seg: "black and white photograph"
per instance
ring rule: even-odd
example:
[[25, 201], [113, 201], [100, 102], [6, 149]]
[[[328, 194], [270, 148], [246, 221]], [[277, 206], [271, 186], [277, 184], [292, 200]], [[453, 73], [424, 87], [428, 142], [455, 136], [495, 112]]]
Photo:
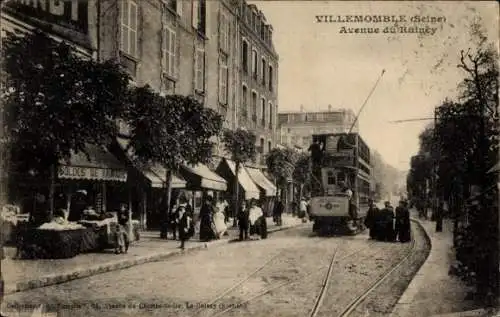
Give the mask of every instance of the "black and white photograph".
[[0, 0], [0, 317], [275, 317], [500, 317], [499, 101], [500, 5], [495, 1], [195, 0]]

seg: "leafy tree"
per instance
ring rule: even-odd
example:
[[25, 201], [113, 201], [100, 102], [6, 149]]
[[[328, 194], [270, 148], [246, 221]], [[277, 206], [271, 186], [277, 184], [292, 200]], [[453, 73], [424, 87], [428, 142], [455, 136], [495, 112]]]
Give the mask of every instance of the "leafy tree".
[[[235, 162], [235, 182], [233, 206], [233, 217], [235, 214], [239, 207], [239, 183], [238, 176], [241, 165], [246, 163], [255, 159], [257, 151], [256, 150], [256, 135], [252, 132], [242, 128], [236, 130], [224, 129], [222, 137], [222, 142], [226, 150], [230, 156], [231, 160]], [[237, 226], [236, 217], [234, 217], [234, 226]]]
[[273, 148], [268, 154], [266, 158], [266, 164], [268, 168], [269, 173], [275, 178], [277, 186], [282, 191], [282, 197], [287, 185], [289, 180], [292, 179], [295, 168], [295, 164], [298, 158], [298, 152], [290, 148]]
[[178, 170], [182, 164], [190, 164], [207, 163], [212, 155], [213, 142], [210, 140], [219, 133], [222, 126], [222, 117], [211, 109], [205, 107], [194, 98], [187, 96], [175, 95], [161, 96], [148, 86], [133, 89], [130, 100], [130, 105], [124, 116], [125, 120], [130, 127], [129, 146], [133, 150], [139, 164], [149, 165], [158, 163], [167, 168], [166, 178], [167, 186], [166, 198], [168, 203], [166, 212], [168, 213], [170, 208], [172, 177], [172, 172]]
[[[37, 29], [31, 34], [24, 36], [17, 36], [11, 33], [3, 40], [3, 69], [6, 75], [5, 82], [5, 89], [2, 93], [4, 128], [3, 132], [10, 144], [11, 167], [15, 175], [29, 170], [40, 181], [55, 178], [55, 171], [60, 161], [69, 159], [71, 151], [87, 153], [87, 144], [102, 146], [109, 144], [116, 134], [115, 118], [121, 113], [126, 102], [129, 78], [116, 63], [109, 61], [102, 64], [90, 59], [85, 60], [77, 56], [70, 45], [55, 41]], [[51, 185], [50, 202], [52, 203], [53, 187]]]
[[306, 191], [310, 190], [311, 174], [312, 173], [311, 166], [309, 162], [309, 155], [303, 153], [299, 154], [296, 160], [295, 167], [293, 173], [293, 178], [294, 182], [299, 184], [300, 188], [300, 196], [302, 197], [304, 194], [304, 188]]

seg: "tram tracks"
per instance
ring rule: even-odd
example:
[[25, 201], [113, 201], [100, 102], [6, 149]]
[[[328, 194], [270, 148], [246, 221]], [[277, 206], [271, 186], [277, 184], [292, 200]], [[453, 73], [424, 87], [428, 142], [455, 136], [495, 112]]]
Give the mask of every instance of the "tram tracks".
[[[245, 300], [226, 308], [221, 309], [208, 316], [212, 317], [224, 315], [236, 309], [243, 307], [249, 303], [268, 294], [272, 293], [272, 292], [290, 285], [299, 283], [309, 278], [315, 277], [324, 274], [322, 270], [317, 270], [313, 272], [307, 272], [296, 278], [272, 285], [259, 292], [255, 293]], [[330, 257], [327, 265], [322, 266], [323, 270], [326, 267], [328, 274], [327, 276], [331, 275], [336, 264], [357, 254], [365, 250], [369, 249], [374, 242], [370, 242], [366, 245], [355, 250], [339, 258], [338, 257], [338, 252], [342, 243], [340, 241], [334, 249]], [[233, 291], [243, 284], [271, 263], [271, 261], [284, 253], [282, 252], [269, 261], [267, 261], [264, 265], [241, 281], [232, 286], [210, 302], [210, 304], [214, 304], [226, 297]], [[329, 277], [325, 277], [323, 280], [323, 285], [327, 285]], [[219, 307], [221, 306], [217, 305], [215, 306]]]
[[[361, 253], [361, 257], [356, 259], [355, 263], [364, 261], [363, 258], [373, 258], [375, 254], [366, 253], [361, 251], [370, 250], [372, 245], [377, 242], [371, 241], [366, 245], [343, 256], [339, 256], [342, 242], [335, 246], [329, 258], [328, 263], [321, 266], [321, 268], [284, 282], [273, 284], [259, 292], [252, 294], [243, 300], [237, 300], [235, 305], [229, 307], [221, 308], [211, 312], [210, 317], [227, 315], [231, 312], [243, 309], [250, 303], [258, 300], [268, 294], [275, 296], [275, 291], [282, 289], [293, 284], [297, 284], [323, 276], [320, 288], [315, 297], [313, 305], [309, 313], [297, 314], [297, 316], [308, 316], [312, 317], [329, 316], [335, 316], [344, 317], [351, 316], [358, 306], [365, 301], [367, 297], [375, 291], [383, 282], [403, 265], [405, 264], [415, 251], [416, 243], [413, 235], [409, 246], [407, 245], [396, 255], [397, 261], [385, 269], [374, 278], [369, 281], [367, 286], [364, 290], [355, 292], [356, 296], [349, 301], [345, 300], [348, 304], [343, 307], [332, 309], [327, 306], [331, 306], [332, 300], [328, 294], [328, 290], [331, 285], [334, 276], [341, 278], [345, 268], [339, 266], [343, 261]], [[210, 303], [216, 303], [227, 297], [235, 290], [251, 278], [255, 276], [282, 254], [281, 252], [268, 261], [261, 267], [248, 276], [225, 291]], [[339, 292], [345, 293], [350, 291], [348, 288]], [[323, 306], [324, 302], [329, 302], [331, 303]], [[333, 290], [338, 293], [338, 289]], [[386, 244], [389, 246], [395, 244]], [[252, 315], [261, 315], [253, 313]]]

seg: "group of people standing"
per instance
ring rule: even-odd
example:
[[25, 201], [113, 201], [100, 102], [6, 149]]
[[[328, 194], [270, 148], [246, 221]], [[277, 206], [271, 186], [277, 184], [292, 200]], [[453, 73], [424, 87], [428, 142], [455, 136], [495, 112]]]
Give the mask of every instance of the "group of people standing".
[[394, 213], [394, 209], [388, 201], [384, 203], [384, 208], [382, 209], [377, 208], [372, 199], [369, 202], [369, 209], [365, 221], [365, 225], [370, 229], [370, 238], [375, 240], [393, 242], [398, 241], [404, 243], [411, 241], [411, 232], [410, 215], [407, 203], [406, 201], [400, 201]]
[[249, 202], [243, 201], [241, 205], [237, 215], [239, 231], [239, 240], [241, 241], [249, 239], [255, 235], [259, 235], [263, 239], [267, 239], [267, 222], [266, 218], [262, 209], [258, 204], [256, 199], [251, 199]]

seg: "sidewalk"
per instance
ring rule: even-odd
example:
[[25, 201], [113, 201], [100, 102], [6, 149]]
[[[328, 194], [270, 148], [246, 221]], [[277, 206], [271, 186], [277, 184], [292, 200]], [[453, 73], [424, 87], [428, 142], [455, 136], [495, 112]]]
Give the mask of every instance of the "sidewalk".
[[[431, 242], [431, 249], [428, 258], [419, 270], [394, 308], [390, 317], [427, 317], [440, 315], [445, 316], [465, 317], [472, 316], [487, 316], [476, 309], [472, 301], [465, 301], [468, 288], [459, 278], [448, 274], [450, 265], [454, 259], [453, 242], [453, 224], [451, 220], [445, 219], [443, 223], [443, 232], [436, 232], [435, 227], [435, 223], [427, 220], [419, 220]], [[418, 214], [412, 212], [415, 220]]]
[[[17, 260], [12, 258], [15, 254], [15, 248], [4, 248], [7, 258], [1, 262], [1, 269], [5, 284], [5, 295], [17, 292], [57, 284], [98, 274], [108, 272], [146, 263], [165, 259], [173, 256], [227, 243], [238, 236], [239, 232], [229, 227], [229, 235], [217, 240], [206, 243], [200, 241], [198, 233], [186, 243], [186, 250], [179, 249], [180, 241], [159, 239], [159, 232], [149, 231], [141, 232], [141, 237], [139, 241], [132, 243], [128, 253], [117, 255], [111, 249], [105, 252], [81, 254], [73, 258], [67, 259], [45, 260]], [[273, 224], [272, 218], [267, 218], [269, 233], [291, 228], [301, 224], [300, 220], [287, 215], [283, 215], [283, 224], [279, 227]]]

